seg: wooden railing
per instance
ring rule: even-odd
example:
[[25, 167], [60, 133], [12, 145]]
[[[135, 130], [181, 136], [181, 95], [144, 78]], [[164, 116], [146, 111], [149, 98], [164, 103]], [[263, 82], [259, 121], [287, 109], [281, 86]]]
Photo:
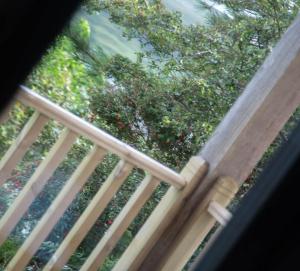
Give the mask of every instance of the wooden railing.
[[[78, 137], [82, 136], [92, 141], [94, 146], [89, 153], [82, 161], [51, 204], [43, 216], [7, 266], [5, 270], [23, 270], [48, 236], [93, 172], [109, 152], [119, 156], [120, 160], [62, 242], [43, 270], [61, 270], [78, 247], [131, 172], [134, 167], [144, 170], [146, 176], [85, 262], [80, 270], [97, 270], [104, 262], [133, 220], [162, 180], [172, 185], [153, 214], [156, 225], [143, 229], [144, 238], [141, 243], [133, 243], [130, 247], [135, 246], [134, 252], [130, 254], [130, 258], [138, 262], [144, 258], [139, 255], [149, 250], [144, 247], [151, 248], [159, 238], [161, 232], [166, 228], [207, 171], [207, 164], [200, 156], [192, 157], [180, 174], [177, 173], [85, 121], [56, 105], [25, 87], [21, 87], [17, 99], [25, 105], [35, 109], [35, 111], [15, 141], [5, 154], [0, 163], [0, 186], [9, 178], [12, 171], [23, 157], [28, 149], [35, 141], [49, 120], [54, 119], [65, 127], [45, 158], [0, 220], [0, 245], [2, 245], [24, 215], [38, 195], [43, 189], [54, 172], [63, 160]], [[227, 212], [223, 209], [233, 196], [236, 188], [232, 180], [224, 178], [214, 189], [208, 199], [208, 205], [206, 214], [210, 218], [203, 225], [217, 221], [223, 224], [228, 217]], [[133, 270], [134, 266], [123, 265], [122, 260], [115, 266], [114, 270]], [[229, 192], [233, 186], [233, 193]], [[159, 232], [155, 231], [159, 225]], [[139, 259], [134, 259], [137, 255]]]
[[[24, 87], [20, 91], [17, 99], [24, 104], [36, 110], [15, 141], [0, 162], [0, 185], [2, 185], [51, 118], [66, 126], [59, 138], [15, 200], [0, 220], [0, 245], [4, 242], [37, 196], [42, 190], [50, 177], [69, 151], [78, 136], [82, 136], [94, 142], [94, 147], [77, 168], [41, 219], [7, 266], [5, 270], [23, 270], [83, 186], [96, 167], [110, 151], [120, 157], [119, 162], [65, 238], [44, 269], [48, 271], [62, 269], [120, 187], [125, 181], [134, 167], [142, 169], [147, 173], [144, 179], [113, 223], [83, 265], [80, 270], [96, 270], [101, 266], [131, 222], [154, 191], [161, 180], [172, 185], [139, 231], [114, 267], [115, 271], [159, 271], [180, 271], [217, 221], [222, 225], [226, 224], [231, 215], [224, 209], [234, 196], [239, 187], [243, 183], [271, 143], [300, 103], [300, 17], [291, 26], [219, 126], [214, 134], [199, 154], [191, 158], [180, 174], [175, 172], [61, 108], [53, 103]], [[0, 121], [7, 119], [7, 114], [0, 117]]]
[[146, 171], [146, 176], [140, 185], [86, 262], [81, 270], [95, 270], [99, 267], [156, 188], [160, 181], [164, 181], [172, 186], [177, 190], [181, 190], [187, 185], [188, 179], [161, 164], [85, 121], [56, 105], [25, 87], [21, 87], [17, 99], [25, 105], [35, 109], [34, 113], [17, 138], [3, 157], [0, 163], [0, 184], [4, 183], [28, 149], [35, 141], [45, 125], [51, 118], [65, 126], [58, 139], [49, 152], [47, 156], [38, 167], [19, 195], [0, 220], [0, 245], [4, 242], [28, 209], [33, 201], [42, 190], [51, 176], [67, 154], [78, 136], [82, 136], [94, 142], [94, 147], [84, 159], [60, 192], [37, 225], [7, 267], [7, 270], [23, 270], [40, 246], [50, 233], [56, 224], [95, 169], [104, 158], [108, 152], [118, 155], [121, 159], [64, 240], [44, 270], [60, 270], [65, 264], [94, 224], [107, 205], [134, 168], [138, 168]]
[[[184, 203], [173, 221], [162, 232], [154, 222], [162, 219], [163, 215], [159, 216], [157, 209], [164, 209], [161, 203], [157, 207], [155, 221], [154, 215], [148, 219], [134, 239], [131, 244], [136, 244], [141, 239], [143, 231], [151, 225], [153, 234], [160, 232], [159, 237], [152, 247], [145, 242], [143, 252], [136, 252], [135, 246], [131, 245], [122, 256], [121, 260], [117, 264], [118, 270], [122, 270], [122, 265], [126, 264], [127, 270], [134, 271], [141, 270], [145, 271], [162, 270], [178, 271], [182, 269], [209, 231], [214, 223], [207, 215], [207, 208], [211, 193], [218, 182], [219, 178], [223, 176], [230, 176], [233, 181], [220, 186], [231, 187], [230, 191], [223, 189], [231, 194], [234, 190], [234, 186], [239, 187], [249, 176], [260, 159], [294, 112], [300, 106], [300, 17], [299, 15], [286, 32], [235, 103], [217, 128], [212, 136], [198, 154], [209, 163], [209, 170]], [[135, 252], [135, 257], [130, 257]], [[187, 189], [186, 187], [181, 194]]]

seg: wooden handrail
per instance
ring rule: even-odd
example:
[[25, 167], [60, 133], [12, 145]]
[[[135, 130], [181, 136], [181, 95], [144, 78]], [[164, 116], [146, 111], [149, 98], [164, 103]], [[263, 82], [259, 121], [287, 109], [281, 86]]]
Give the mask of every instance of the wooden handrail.
[[[103, 262], [155, 189], [159, 180], [166, 181], [172, 185], [136, 235], [113, 269], [115, 271], [132, 270], [181, 270], [187, 261], [217, 221], [225, 224], [231, 215], [224, 209], [233, 197], [239, 186], [249, 174], [268, 146], [278, 133], [300, 102], [299, 84], [300, 48], [300, 16], [287, 32], [238, 100], [224, 119], [215, 133], [198, 156], [192, 157], [184, 169], [179, 174], [58, 106], [25, 87], [21, 87], [17, 99], [26, 105], [32, 107], [37, 111], [33, 116], [0, 164], [0, 178], [2, 173], [2, 182], [33, 142], [49, 118], [53, 119], [63, 124], [66, 128], [45, 159], [39, 166], [8, 210], [0, 220], [0, 245], [4, 242], [36, 197], [43, 189], [47, 181], [67, 154], [77, 137], [81, 135], [91, 140], [96, 145], [94, 151], [101, 147], [100, 153], [91, 152], [73, 174], [33, 231], [7, 266], [6, 270], [17, 271], [23, 269], [38, 249], [92, 173], [98, 163], [108, 151], [120, 156], [120, 160], [63, 241], [44, 269], [48, 271], [60, 270], [80, 244], [94, 224], [130, 174], [134, 166], [147, 171], [146, 178], [132, 196], [84, 264], [81, 270], [96, 270]], [[219, 176], [231, 176], [222, 178]]]
[[[199, 238], [204, 220], [198, 219], [203, 210], [203, 204], [207, 194], [220, 176], [231, 176], [240, 186], [249, 175], [268, 147], [278, 134], [300, 103], [300, 15], [282, 37], [280, 41], [274, 49], [230, 110], [199, 154], [209, 165], [209, 170], [205, 177], [201, 180], [201, 184], [196, 187], [190, 197], [185, 200], [183, 206], [176, 215], [176, 224], [172, 220], [156, 239], [157, 241], [146, 254], [145, 247], [143, 243], [138, 249], [134, 239], [124, 253], [117, 266], [124, 268], [124, 262], [128, 270], [134, 271], [139, 270], [147, 271], [160, 270], [181, 270], [179, 265], [187, 262], [199, 245], [199, 242], [190, 242], [191, 236]], [[144, 238], [143, 229], [151, 226], [159, 228], [155, 232], [160, 231], [161, 225], [154, 225], [149, 218], [139, 233], [135, 237], [135, 239]], [[167, 262], [176, 265], [178, 269], [165, 269]], [[127, 262], [131, 255], [137, 256], [139, 263], [134, 259], [131, 265]], [[152, 213], [159, 215], [164, 208], [162, 204]], [[176, 253], [181, 249], [185, 254]], [[121, 270], [115, 267], [114, 271]]]
[[89, 139], [99, 146], [119, 156], [123, 159], [133, 164], [134, 165], [143, 169], [153, 176], [174, 186], [179, 189], [182, 189], [187, 183], [185, 179], [179, 174], [151, 158], [103, 131], [55, 104], [27, 88], [22, 85], [17, 97], [19, 101], [26, 105], [34, 108], [41, 113], [61, 123], [73, 131]]
[[189, 191], [189, 185], [183, 190], [179, 190], [188, 184], [189, 176], [181, 175], [106, 133], [64, 109], [56, 105], [25, 87], [22, 87], [16, 99], [25, 105], [33, 108], [35, 112], [18, 137], [0, 162], [0, 184], [4, 182], [18, 162], [22, 159], [28, 149], [39, 135], [46, 123], [51, 119], [55, 120], [65, 126], [58, 139], [19, 194], [0, 220], [0, 245], [4, 242], [28, 209], [37, 196], [44, 188], [47, 182], [69, 151], [78, 137], [82, 136], [92, 141], [95, 145], [94, 147], [77, 168], [34, 229], [8, 264], [6, 269], [13, 271], [23, 270], [52, 230], [97, 166], [104, 158], [108, 151], [118, 155], [121, 159], [83, 213], [45, 268], [45, 270], [60, 270], [79, 245], [113, 197], [117, 192], [135, 167], [145, 170], [146, 177], [119, 215], [108, 234], [98, 245], [83, 268], [90, 270], [90, 266], [99, 266], [111, 251], [123, 233], [152, 194], [161, 181], [165, 181], [172, 185], [172, 189], [177, 193]]

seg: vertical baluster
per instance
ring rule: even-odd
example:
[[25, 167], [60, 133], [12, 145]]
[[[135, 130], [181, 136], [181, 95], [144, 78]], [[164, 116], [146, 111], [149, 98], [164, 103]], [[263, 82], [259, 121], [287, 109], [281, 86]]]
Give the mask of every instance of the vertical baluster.
[[5, 241], [7, 237], [28, 209], [34, 200], [41, 191], [46, 183], [53, 173], [58, 166], [64, 158], [76, 139], [76, 134], [66, 128], [62, 133], [58, 140], [52, 148], [46, 158], [39, 166], [33, 175], [27, 183], [16, 199], [1, 219], [0, 222], [0, 245]]
[[51, 205], [43, 217], [30, 235], [25, 242], [18, 251], [7, 267], [8, 270], [23, 270], [34, 254], [38, 249], [41, 244], [47, 237], [60, 218], [64, 213], [82, 187], [86, 182], [89, 177], [104, 157], [106, 153], [106, 151], [95, 146], [92, 151], [85, 158], [73, 174], [70, 179], [61, 191], [57, 197]]
[[198, 184], [201, 179], [206, 173], [208, 168], [206, 162], [200, 157], [192, 157], [183, 170], [181, 174], [188, 182], [187, 186], [182, 190], [179, 190], [174, 187], [170, 187], [166, 194], [159, 203], [132, 241], [119, 260], [113, 268], [114, 271], [133, 270], [140, 270], [140, 266], [147, 255], [156, 243], [162, 236], [168, 225], [170, 225], [175, 218], [177, 212], [185, 203], [187, 199]]
[[12, 144], [1, 160], [0, 165], [0, 187], [10, 175], [12, 170], [14, 169], [17, 164], [23, 157], [27, 150], [34, 142], [49, 119], [45, 116], [37, 112], [35, 112], [24, 127], [17, 138]]
[[118, 190], [130, 173], [133, 167], [132, 165], [125, 162], [121, 160], [110, 175], [84, 212], [73, 227], [60, 246], [44, 269], [44, 270], [61, 270], [69, 258], [79, 245], [96, 221], [112, 198]]
[[114, 222], [105, 234], [84, 264], [80, 270], [83, 271], [96, 270], [103, 264], [105, 259], [113, 249], [128, 227], [135, 217], [136, 217], [140, 210], [150, 197], [158, 185], [159, 183], [156, 179], [149, 175], [143, 180], [143, 181], [122, 210]]

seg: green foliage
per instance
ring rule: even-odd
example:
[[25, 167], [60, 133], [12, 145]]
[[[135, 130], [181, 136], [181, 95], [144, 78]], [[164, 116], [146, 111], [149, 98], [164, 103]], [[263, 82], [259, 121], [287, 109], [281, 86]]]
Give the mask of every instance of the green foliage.
[[50, 48], [48, 53], [42, 60], [40, 64], [31, 75], [28, 81], [29, 86], [40, 93], [61, 106], [82, 117], [87, 118], [89, 111], [89, 90], [95, 86], [94, 78], [91, 78], [86, 67], [76, 56], [76, 47], [72, 41], [72, 40], [65, 36], [58, 39], [54, 47]]
[[10, 111], [10, 118], [6, 123], [1, 125], [0, 128], [0, 154], [3, 155], [12, 142], [14, 138], [20, 131], [28, 119], [29, 114], [33, 111], [31, 110], [26, 108], [18, 102], [13, 106], [11, 113]]
[[[89, 93], [95, 86], [99, 87], [103, 82], [103, 74], [99, 71], [92, 74], [88, 65], [79, 58], [79, 46], [68, 36], [62, 35], [48, 51], [42, 60], [40, 64], [33, 72], [26, 83], [30, 87], [49, 99], [67, 109], [77, 115], [88, 120], [91, 118], [89, 107]], [[74, 170], [83, 156], [90, 147], [90, 143], [83, 140], [79, 140], [70, 153], [67, 160], [65, 160], [48, 183], [46, 189], [40, 194], [22, 220], [15, 229], [13, 236], [18, 236], [19, 239], [24, 239], [33, 228], [38, 220], [55, 197], [66, 180]], [[1, 198], [0, 209], [1, 215], [5, 211], [20, 191], [55, 141], [61, 131], [62, 127], [51, 121], [45, 128], [38, 140], [26, 155], [22, 162], [18, 165], [12, 176], [7, 183], [0, 191]], [[14, 107], [9, 121], [0, 127], [0, 138], [1, 140], [0, 149], [2, 156], [33, 112], [25, 108], [18, 103]], [[59, 241], [59, 237], [64, 232], [68, 230], [76, 217], [73, 216], [76, 206], [68, 210], [63, 218], [47, 241], [43, 245], [33, 260], [35, 265], [40, 265], [46, 260], [57, 247]], [[87, 27], [85, 23], [81, 21], [82, 27]], [[85, 32], [81, 37], [87, 37]], [[6, 250], [6, 246], [2, 249]]]
[[89, 44], [91, 31], [90, 28], [88, 21], [85, 19], [81, 18], [78, 20], [73, 22], [70, 29], [70, 35], [75, 38], [76, 38], [77, 42], [84, 48], [88, 48]]
[[106, 258], [106, 259], [102, 267], [101, 266], [101, 271], [109, 271], [113, 269], [114, 265], [115, 265], [122, 254], [127, 247], [129, 245], [133, 238], [132, 234], [128, 229], [123, 235], [119, 242], [118, 243], [117, 247], [114, 250], [113, 254]]
[[170, 12], [162, 5], [161, 1], [112, 1], [102, 0], [96, 8], [94, 4], [88, 7], [95, 10], [108, 12], [112, 21], [123, 26], [125, 30], [124, 35], [129, 38], [139, 38], [145, 51], [138, 53], [139, 60], [136, 64], [121, 56], [112, 57], [104, 69], [106, 76], [111, 79], [104, 88], [92, 93], [91, 109], [98, 119], [107, 123], [110, 127], [110, 131], [156, 158], [176, 168], [180, 168], [204, 143], [249, 81], [283, 31], [295, 16], [295, 7], [292, 12], [287, 9], [279, 8], [286, 15], [279, 25], [274, 24], [274, 18], [265, 14], [265, 8], [274, 9], [271, 3], [265, 7], [266, 3], [258, 1], [256, 12], [262, 12], [264, 16], [255, 18], [240, 10], [236, 11], [233, 7], [241, 6], [240, 2], [227, 6], [233, 17], [223, 16], [214, 19], [208, 27], [197, 25], [186, 26], [182, 24], [180, 14]]
[[[180, 13], [169, 12], [159, 0], [98, 0], [85, 0], [85, 8], [90, 12], [105, 12], [113, 22], [123, 27], [125, 38], [136, 38], [141, 42], [143, 50], [137, 53], [138, 59], [135, 63], [122, 55], [106, 56], [100, 48], [91, 48], [89, 43], [91, 32], [88, 22], [80, 18], [74, 21], [56, 41], [28, 79], [27, 85], [49, 99], [151, 156], [176, 169], [181, 169], [190, 157], [201, 148], [225, 114], [244, 88], [271, 49], [297, 13], [299, 1], [233, 1], [227, 0], [213, 1], [227, 6], [227, 14], [211, 16], [208, 26], [198, 25], [183, 25]], [[35, 265], [42, 266], [50, 256], [101, 186], [118, 160], [114, 155], [109, 155], [98, 168], [34, 258]], [[91, 143], [83, 139], [79, 139], [67, 158], [56, 172], [46, 188], [34, 203], [21, 224], [16, 229], [13, 235], [24, 238], [22, 231], [26, 222], [30, 231], [91, 147]], [[144, 176], [139, 170], [135, 170], [106, 209], [80, 247], [72, 257], [64, 270], [78, 270], [99, 239], [111, 225]], [[6, 195], [16, 195], [24, 185], [31, 174], [57, 138], [62, 127], [50, 122], [34, 147], [17, 168], [15, 174], [5, 189], [0, 191], [0, 213], [4, 212], [13, 198]], [[156, 191], [121, 239], [113, 253], [106, 260], [103, 270], [111, 270], [118, 258], [164, 194], [168, 187], [162, 184]], [[2, 155], [12, 142], [12, 135], [16, 136], [32, 112], [17, 104], [13, 109], [11, 121], [0, 127], [0, 151]], [[263, 164], [283, 140], [299, 118], [299, 109], [264, 157]], [[0, 264], [5, 265], [17, 247], [17, 242], [13, 239], [0, 248]], [[262, 166], [260, 164], [240, 192], [241, 197], [253, 183]]]
[[67, 266], [65, 266], [65, 268], [62, 269], [66, 271], [73, 270], [79, 270], [81, 266], [84, 262], [86, 259], [86, 254], [83, 252], [77, 252], [73, 254], [70, 259]]
[[12, 258], [15, 254], [18, 249], [20, 244], [19, 243], [17, 240], [10, 238], [12, 239], [9, 239], [0, 246], [0, 270], [4, 270], [4, 269], [7, 264]]

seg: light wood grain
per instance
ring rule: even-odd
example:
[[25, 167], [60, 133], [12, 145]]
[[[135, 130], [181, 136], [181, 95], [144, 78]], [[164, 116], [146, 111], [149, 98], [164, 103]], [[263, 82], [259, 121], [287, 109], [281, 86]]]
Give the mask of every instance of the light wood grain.
[[47, 156], [40, 165], [20, 193], [16, 199], [1, 219], [0, 222], [0, 245], [4, 242], [9, 234], [15, 227], [18, 222], [28, 209], [33, 201], [42, 190], [44, 186], [55, 170], [64, 158], [67, 153], [70, 149], [76, 138], [76, 134], [66, 128], [62, 133], [58, 140], [52, 148]]
[[133, 220], [136, 217], [140, 210], [150, 197], [158, 185], [160, 183], [151, 176], [147, 176], [142, 182], [123, 209], [111, 226], [105, 234], [99, 243], [95, 248], [84, 264], [80, 269], [81, 271], [98, 270], [104, 262], [106, 257], [108, 256]]
[[212, 201], [209, 205], [207, 210], [209, 214], [213, 216], [216, 220], [218, 222], [223, 226], [226, 226], [229, 221], [232, 217], [232, 214], [225, 208], [217, 202], [216, 201]]
[[85, 158], [76, 170], [61, 191], [37, 225], [13, 258], [8, 265], [6, 269], [16, 271], [25, 269], [26, 266], [30, 260], [34, 255], [42, 243], [47, 237], [60, 218], [74, 199], [77, 194], [81, 189], [95, 169], [97, 165], [101, 162], [107, 152], [95, 146], [86, 158]]
[[149, 252], [160, 238], [164, 231], [174, 220], [175, 216], [178, 211], [184, 204], [192, 192], [199, 183], [207, 171], [207, 165], [201, 157], [192, 157], [181, 173], [184, 178], [188, 181], [188, 185], [181, 191], [179, 191], [173, 187], [171, 187], [140, 230], [113, 269], [114, 271], [133, 270], [140, 270], [139, 267]]
[[91, 140], [97, 145], [118, 155], [118, 156], [134, 165], [143, 169], [159, 179], [168, 183], [169, 183], [181, 190], [186, 184], [185, 179], [177, 173], [149, 157], [117, 139], [76, 116], [37, 94], [22, 86], [17, 98], [23, 103], [34, 108], [67, 127], [75, 131], [79, 134]]
[[189, 233], [186, 225], [190, 225], [192, 232], [192, 224], [187, 222], [192, 219], [194, 213], [198, 213], [201, 203], [219, 176], [232, 176], [239, 185], [246, 179], [271, 143], [300, 103], [300, 17], [298, 17], [288, 30], [241, 95], [199, 154], [211, 166], [208, 173], [177, 215], [176, 222], [167, 228], [160, 239], [148, 254], [143, 263], [143, 271], [156, 270], [156, 266], [167, 257], [168, 249], [181, 232]]
[[189, 232], [183, 232], [177, 236], [172, 245], [169, 249], [168, 257], [165, 257], [166, 261], [158, 267], [157, 266], [158, 270], [171, 271], [181, 271], [184, 267], [186, 263], [190, 258], [212, 228], [216, 224], [216, 219], [208, 212], [208, 208], [211, 202], [217, 202], [221, 206], [226, 207], [232, 199], [237, 191], [238, 187], [237, 183], [231, 178], [225, 177], [221, 177], [217, 182], [213, 188], [206, 196], [201, 206], [201, 210], [189, 221]]
[[98, 192], [94, 197], [86, 209], [80, 217], [57, 250], [44, 269], [44, 271], [57, 270], [61, 270], [66, 262], [79, 245], [96, 221], [112, 198], [118, 190], [130, 173], [133, 167], [132, 165], [121, 160], [107, 179], [101, 188]]
[[219, 226], [209, 239], [204, 245], [203, 249], [201, 250], [199, 255], [195, 258], [193, 263], [192, 264], [189, 269], [189, 271], [195, 271], [198, 265], [202, 260], [203, 258], [212, 246], [217, 240], [219, 236], [224, 228], [225, 227]]
[[23, 157], [28, 149], [34, 142], [49, 119], [45, 116], [37, 112], [35, 112], [26, 124], [16, 139], [12, 144], [1, 160], [0, 165], [0, 187], [4, 183], [6, 179], [10, 177], [12, 171], [18, 163]]
[[[55, 119], [98, 144], [146, 170], [156, 177], [175, 185], [169, 191], [129, 246], [113, 270], [144, 270], [181, 270], [189, 258], [216, 222], [215, 218], [207, 210], [211, 201], [215, 201], [225, 207], [233, 196], [238, 187], [248, 176], [267, 148], [272, 142], [285, 123], [300, 103], [300, 17], [292, 25], [252, 80], [215, 132], [200, 154], [210, 165], [210, 170], [198, 187], [199, 181], [203, 176], [203, 165], [196, 170], [185, 175], [186, 171], [181, 176], [153, 160], [53, 104], [26, 89], [20, 92], [19, 99], [26, 104], [36, 108], [46, 115]], [[52, 269], [61, 267], [76, 248], [99, 214], [99, 209], [95, 208], [106, 196], [100, 193], [101, 197], [94, 199], [81, 218], [70, 239], [73, 243], [67, 243], [52, 259]], [[227, 178], [222, 179], [215, 185], [218, 176], [230, 176], [235, 179]], [[62, 261], [56, 265], [57, 258], [67, 251]], [[107, 195], [106, 202], [112, 194], [111, 190]]]
[[210, 163], [210, 173], [204, 181], [206, 183], [217, 175], [222, 176], [230, 176], [241, 184], [249, 175], [266, 150], [295, 110], [300, 104], [300, 17], [298, 17], [288, 30], [257, 72], [242, 94], [232, 107], [205, 146], [199, 153], [204, 159]]

